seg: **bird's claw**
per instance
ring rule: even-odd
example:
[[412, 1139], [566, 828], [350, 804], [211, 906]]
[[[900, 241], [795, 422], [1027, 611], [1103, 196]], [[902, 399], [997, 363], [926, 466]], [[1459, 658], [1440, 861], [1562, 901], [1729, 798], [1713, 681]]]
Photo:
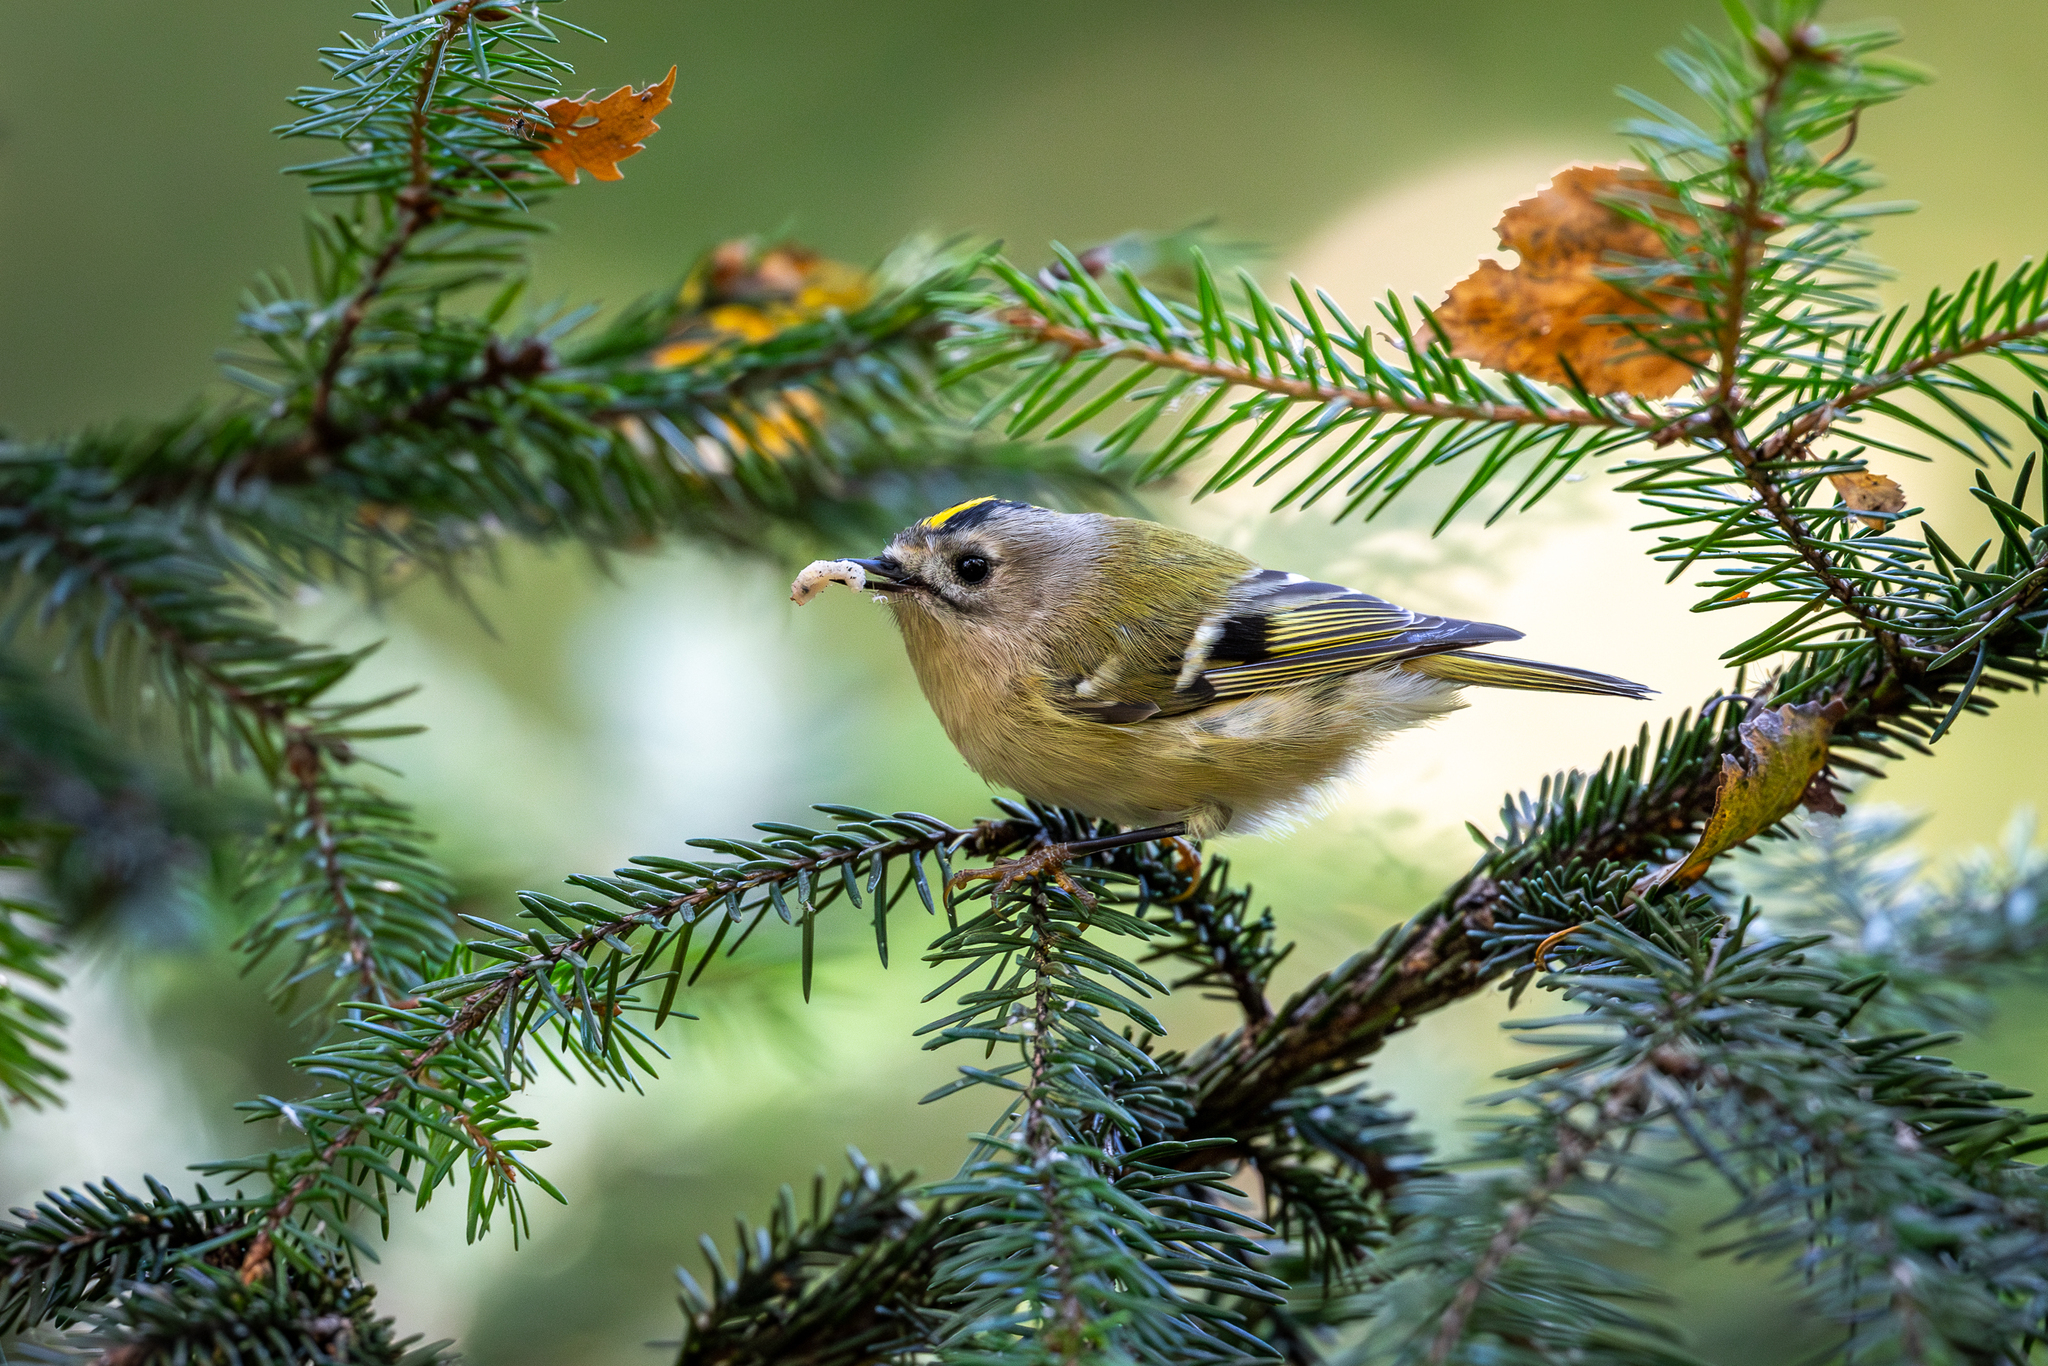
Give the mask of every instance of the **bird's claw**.
[[998, 900], [1019, 884], [1050, 876], [1057, 885], [1085, 906], [1093, 907], [1097, 898], [1066, 875], [1065, 866], [1074, 856], [1063, 843], [1051, 843], [1038, 846], [1016, 859], [1000, 859], [992, 867], [963, 870], [949, 878], [948, 889], [956, 892], [972, 881], [987, 880], [996, 882], [993, 900]]
[[1201, 889], [1202, 856], [1193, 843], [1181, 836], [1171, 836], [1159, 842], [1171, 852], [1175, 861], [1175, 871], [1187, 879], [1187, 886], [1179, 895], [1163, 899], [1162, 904], [1177, 904], [1191, 899]]

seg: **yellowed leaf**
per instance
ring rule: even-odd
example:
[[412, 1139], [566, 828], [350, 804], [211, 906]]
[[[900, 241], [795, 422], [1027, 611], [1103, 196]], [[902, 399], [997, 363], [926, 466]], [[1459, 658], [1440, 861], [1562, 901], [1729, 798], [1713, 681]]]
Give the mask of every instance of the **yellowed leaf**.
[[[1901, 485], [1887, 476], [1866, 471], [1830, 475], [1829, 480], [1840, 494], [1844, 505], [1856, 510], [1896, 513], [1906, 508], [1906, 499]], [[1888, 518], [1859, 517], [1863, 525], [1874, 530], [1883, 530], [1891, 524]]]
[[650, 359], [658, 369], [692, 364], [727, 346], [767, 340], [786, 329], [818, 320], [832, 310], [849, 311], [864, 306], [873, 296], [873, 284], [867, 272], [789, 242], [764, 246], [753, 239], [738, 239], [719, 244], [693, 267], [678, 296], [684, 311]]
[[[1648, 304], [1601, 276], [1601, 269], [1670, 258], [1662, 237], [1652, 228], [1615, 210], [1613, 200], [1641, 203], [1683, 233], [1695, 230], [1692, 221], [1667, 208], [1671, 187], [1638, 168], [1572, 166], [1556, 174], [1547, 188], [1507, 209], [1496, 228], [1501, 242], [1521, 258], [1512, 270], [1489, 260], [1453, 288], [1434, 316], [1451, 340], [1453, 354], [1489, 367], [1557, 384], [1570, 384], [1573, 374], [1593, 394], [1627, 393], [1645, 398], [1665, 398], [1694, 380], [1703, 352], [1675, 340], [1652, 346], [1660, 330], [1705, 317], [1701, 303], [1676, 292], [1677, 279], [1666, 276], [1644, 291]], [[1588, 321], [1602, 316], [1629, 319], [1630, 323]]]
[[[764, 246], [757, 239], [738, 239], [719, 244], [694, 265], [677, 295], [682, 310], [648, 358], [652, 367], [666, 369], [698, 364], [734, 347], [767, 341], [788, 329], [817, 321], [835, 310], [850, 311], [868, 304], [875, 292], [869, 273], [787, 241]], [[796, 384], [757, 390], [719, 405], [725, 445], [773, 460], [788, 458], [814, 446], [830, 417], [824, 403], [812, 389]], [[699, 437], [696, 463], [713, 465], [727, 457], [718, 441]], [[651, 452], [652, 436], [621, 424], [621, 431]]]
[[664, 80], [638, 92], [625, 85], [600, 100], [550, 99], [538, 103], [550, 120], [549, 128], [533, 128], [531, 134], [544, 142], [535, 155], [571, 185], [578, 183], [579, 171], [587, 171], [599, 180], [617, 180], [623, 177], [616, 163], [644, 149], [644, 140], [659, 128], [652, 117], [669, 105], [677, 71], [673, 65]]
[[1790, 704], [1763, 710], [1738, 726], [1744, 757], [1724, 756], [1713, 812], [1692, 850], [1683, 858], [1645, 877], [1636, 890], [1680, 890], [1699, 880], [1716, 856], [1762, 833], [1805, 801], [1821, 809], [1840, 808], [1823, 776], [1832, 729], [1845, 713], [1845, 706], [1839, 702]]

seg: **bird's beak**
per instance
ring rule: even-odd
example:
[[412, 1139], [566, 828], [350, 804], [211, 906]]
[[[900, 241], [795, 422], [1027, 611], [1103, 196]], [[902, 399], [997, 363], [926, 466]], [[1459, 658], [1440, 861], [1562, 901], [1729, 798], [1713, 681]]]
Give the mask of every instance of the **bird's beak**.
[[866, 589], [887, 593], [905, 591], [920, 586], [914, 577], [905, 573], [902, 566], [887, 554], [879, 557], [852, 560], [851, 563], [859, 565], [866, 575]]

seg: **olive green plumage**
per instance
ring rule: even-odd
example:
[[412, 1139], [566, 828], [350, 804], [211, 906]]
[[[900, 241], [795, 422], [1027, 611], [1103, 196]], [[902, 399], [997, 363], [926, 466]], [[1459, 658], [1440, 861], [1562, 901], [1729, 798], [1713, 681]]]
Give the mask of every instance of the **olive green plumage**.
[[1646, 689], [1622, 679], [1558, 666], [1467, 653], [1462, 647], [1519, 637], [1508, 628], [1414, 613], [1362, 593], [1272, 570], [1188, 532], [1137, 519], [1059, 512], [987, 497], [945, 510], [898, 533], [882, 557], [857, 562], [892, 606], [917, 677], [951, 739], [978, 774], [1027, 796], [1135, 827], [1185, 821], [1192, 836], [1256, 829], [1308, 810], [1384, 736], [1457, 708], [1459, 687], [1481, 685], [1642, 697]]

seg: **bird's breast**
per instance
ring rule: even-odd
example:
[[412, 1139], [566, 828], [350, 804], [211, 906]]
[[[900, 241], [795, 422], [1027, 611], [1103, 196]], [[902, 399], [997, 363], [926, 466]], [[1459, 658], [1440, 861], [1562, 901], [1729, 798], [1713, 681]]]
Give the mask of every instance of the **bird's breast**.
[[923, 616], [900, 617], [908, 654], [921, 689], [953, 743], [977, 770], [986, 773], [983, 761], [993, 748], [1016, 740], [1017, 710], [1029, 702], [1040, 667], [1028, 653], [1000, 632], [962, 625], [944, 626]]

